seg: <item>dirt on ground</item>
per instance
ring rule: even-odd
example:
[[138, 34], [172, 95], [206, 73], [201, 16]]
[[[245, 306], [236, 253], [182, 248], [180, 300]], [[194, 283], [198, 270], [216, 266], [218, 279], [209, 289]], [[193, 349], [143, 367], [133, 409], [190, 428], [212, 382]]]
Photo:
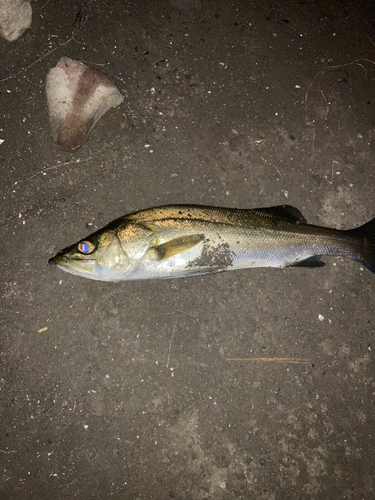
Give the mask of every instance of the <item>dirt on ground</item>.
[[[5, 500], [128, 499], [371, 500], [375, 498], [374, 374], [375, 276], [355, 261], [325, 256], [326, 267], [315, 269], [253, 269], [185, 279], [107, 283], [75, 277], [48, 265], [49, 257], [121, 215], [157, 205], [181, 203], [246, 208], [291, 204], [301, 210], [310, 223], [343, 229], [356, 227], [375, 217], [375, 9], [372, 1], [342, 1], [108, 0], [32, 1], [33, 23], [17, 42], [0, 41], [1, 290], [0, 445], [0, 497]], [[125, 97], [124, 104], [103, 116], [82, 148], [70, 154], [53, 146], [45, 93], [46, 74], [63, 55], [84, 62], [112, 76]]]

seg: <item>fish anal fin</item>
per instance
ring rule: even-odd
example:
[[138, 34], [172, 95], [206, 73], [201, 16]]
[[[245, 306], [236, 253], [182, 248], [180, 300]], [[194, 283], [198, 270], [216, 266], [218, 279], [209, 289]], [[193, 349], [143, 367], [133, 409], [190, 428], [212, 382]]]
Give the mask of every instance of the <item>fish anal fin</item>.
[[280, 205], [280, 206], [261, 208], [257, 209], [253, 209], [253, 211], [264, 213], [274, 216], [290, 220], [291, 221], [299, 223], [306, 223], [306, 219], [298, 209], [292, 206], [288, 205]]
[[321, 267], [325, 266], [325, 263], [319, 260], [317, 257], [314, 256], [295, 263], [288, 264], [286, 267], [295, 267], [314, 268]]
[[204, 235], [186, 235], [188, 236], [179, 237], [171, 240], [162, 244], [152, 247], [152, 249], [154, 252], [157, 260], [162, 260], [167, 259], [173, 256], [184, 252], [188, 250], [196, 245], [204, 239]]

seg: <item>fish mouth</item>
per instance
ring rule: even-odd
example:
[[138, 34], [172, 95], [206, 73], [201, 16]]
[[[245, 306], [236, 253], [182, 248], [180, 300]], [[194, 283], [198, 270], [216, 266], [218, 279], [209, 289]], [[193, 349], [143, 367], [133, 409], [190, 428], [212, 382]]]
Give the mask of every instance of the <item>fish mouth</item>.
[[51, 265], [59, 268], [67, 272], [74, 274], [92, 274], [92, 265], [95, 259], [76, 259], [62, 255], [57, 254], [57, 255], [49, 259], [48, 262]]
[[99, 268], [96, 265], [96, 259], [76, 259], [59, 254], [47, 260], [49, 264], [55, 266], [63, 271], [73, 275], [94, 280], [103, 281], [120, 281], [122, 278], [117, 276], [118, 271], [115, 269], [109, 270], [105, 267]]
[[68, 261], [69, 260], [65, 257], [56, 255], [48, 260], [48, 262], [50, 265], [57, 266], [61, 265], [63, 263]]

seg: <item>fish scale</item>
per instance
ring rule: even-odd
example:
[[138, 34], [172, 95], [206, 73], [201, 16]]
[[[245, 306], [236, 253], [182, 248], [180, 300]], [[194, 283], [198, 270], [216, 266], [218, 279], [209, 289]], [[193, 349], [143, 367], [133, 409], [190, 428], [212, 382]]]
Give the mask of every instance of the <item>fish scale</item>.
[[375, 272], [375, 219], [358, 228], [346, 231], [307, 224], [299, 210], [290, 206], [269, 207], [249, 210], [200, 206], [174, 205], [151, 208], [123, 216], [79, 242], [59, 252], [50, 262], [67, 272], [88, 278], [106, 281], [161, 279], [199, 275], [236, 269], [263, 267], [290, 267], [294, 266], [317, 267], [324, 265], [315, 256], [336, 255], [362, 262], [370, 271]]

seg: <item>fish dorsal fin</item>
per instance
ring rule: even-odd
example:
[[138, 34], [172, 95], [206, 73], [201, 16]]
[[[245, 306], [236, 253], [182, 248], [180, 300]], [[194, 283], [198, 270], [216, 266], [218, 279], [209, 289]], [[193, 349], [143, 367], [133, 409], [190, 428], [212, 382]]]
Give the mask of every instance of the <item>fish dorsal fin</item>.
[[179, 237], [171, 240], [162, 244], [152, 247], [151, 249], [154, 253], [157, 260], [161, 261], [188, 250], [196, 245], [204, 239], [204, 235], [186, 235], [188, 236]]
[[264, 213], [274, 216], [290, 220], [291, 221], [301, 223], [306, 223], [306, 219], [298, 209], [292, 206], [288, 205], [283, 205], [279, 206], [254, 209], [253, 211]]

